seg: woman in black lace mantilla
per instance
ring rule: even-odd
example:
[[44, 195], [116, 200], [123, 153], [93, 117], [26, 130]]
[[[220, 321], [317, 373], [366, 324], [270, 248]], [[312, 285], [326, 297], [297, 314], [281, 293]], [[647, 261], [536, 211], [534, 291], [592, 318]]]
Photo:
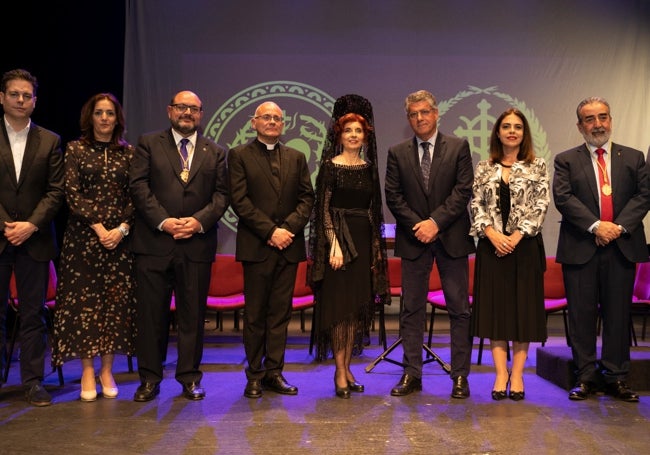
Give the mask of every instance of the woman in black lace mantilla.
[[363, 335], [369, 328], [376, 306], [387, 303], [389, 296], [386, 273], [387, 265], [383, 225], [382, 203], [377, 164], [376, 142], [373, 127], [372, 107], [366, 99], [356, 95], [346, 95], [337, 100], [322, 155], [316, 186], [316, 199], [310, 227], [310, 257], [309, 280], [314, 292], [316, 305], [315, 330], [317, 351], [316, 360], [326, 360], [332, 351], [336, 366], [334, 379], [336, 395], [348, 399], [350, 391], [363, 392], [364, 386], [358, 383], [350, 369], [352, 353], [363, 350]]

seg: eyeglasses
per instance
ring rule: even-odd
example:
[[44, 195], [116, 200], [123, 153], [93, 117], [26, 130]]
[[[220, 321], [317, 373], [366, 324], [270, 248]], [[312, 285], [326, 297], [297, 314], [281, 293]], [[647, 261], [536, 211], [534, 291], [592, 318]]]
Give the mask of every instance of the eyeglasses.
[[277, 123], [279, 123], [283, 122], [283, 117], [277, 115], [273, 115], [265, 114], [266, 115], [261, 115], [253, 117], [255, 119], [261, 119], [265, 122], [269, 122], [272, 120]]
[[406, 116], [410, 119], [416, 119], [419, 115], [423, 117], [428, 116], [434, 112], [434, 110], [422, 110], [418, 111], [409, 112]]
[[20, 98], [21, 97], [26, 101], [30, 101], [34, 98], [33, 94], [16, 92], [12, 91], [7, 93], [7, 96], [12, 99], [16, 100]]
[[171, 104], [173, 105], [169, 105], [178, 113], [184, 113], [189, 109], [191, 113], [192, 114], [196, 114], [202, 111], [202, 107], [196, 106], [192, 106], [184, 104]]

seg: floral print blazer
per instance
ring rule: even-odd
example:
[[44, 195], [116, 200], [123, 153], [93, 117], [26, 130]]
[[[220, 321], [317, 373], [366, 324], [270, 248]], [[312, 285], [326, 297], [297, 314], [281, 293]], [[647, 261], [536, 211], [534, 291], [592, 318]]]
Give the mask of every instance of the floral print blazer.
[[472, 226], [469, 235], [485, 237], [484, 229], [490, 225], [500, 233], [511, 233], [519, 229], [526, 237], [533, 237], [541, 232], [542, 226], [550, 201], [550, 193], [549, 178], [545, 160], [537, 157], [532, 163], [517, 161], [512, 165], [509, 178], [509, 187], [511, 199], [510, 212], [505, 229], [502, 225], [502, 220], [499, 201], [499, 189], [503, 167], [498, 163], [487, 160], [479, 162], [476, 168], [473, 184], [473, 196], [470, 203]]

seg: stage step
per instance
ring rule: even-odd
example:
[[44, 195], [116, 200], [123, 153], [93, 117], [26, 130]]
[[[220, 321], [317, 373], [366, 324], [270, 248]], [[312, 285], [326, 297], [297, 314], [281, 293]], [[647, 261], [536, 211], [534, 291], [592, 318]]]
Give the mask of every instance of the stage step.
[[[572, 359], [571, 348], [560, 345], [559, 347], [538, 347], [536, 353], [536, 371], [537, 375], [566, 390], [570, 390], [575, 384], [575, 365]], [[636, 391], [646, 391], [650, 390], [650, 348], [646, 347], [632, 347], [630, 355], [631, 359], [630, 371], [627, 382], [629, 387]]]

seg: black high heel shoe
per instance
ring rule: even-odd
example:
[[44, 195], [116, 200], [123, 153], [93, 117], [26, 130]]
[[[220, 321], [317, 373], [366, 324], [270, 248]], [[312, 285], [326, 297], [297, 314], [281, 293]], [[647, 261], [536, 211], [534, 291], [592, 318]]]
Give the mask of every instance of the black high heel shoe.
[[510, 371], [508, 371], [508, 378], [506, 384], [506, 388], [503, 390], [492, 390], [491, 395], [493, 400], [498, 401], [504, 400], [508, 397], [507, 390], [510, 380]]
[[347, 384], [348, 382], [348, 387], [351, 392], [362, 393], [363, 393], [365, 389], [364, 385], [356, 381], [349, 381], [348, 379]]
[[349, 399], [350, 397], [350, 389], [348, 386], [344, 387], [339, 387], [336, 382], [336, 378], [334, 381], [335, 389], [335, 393], [337, 397], [344, 399]]
[[[510, 390], [508, 396], [511, 400], [516, 401], [520, 401], [525, 399], [525, 392], [524, 390], [520, 391], [514, 391]], [[522, 380], [522, 385], [523, 383], [523, 378]]]

